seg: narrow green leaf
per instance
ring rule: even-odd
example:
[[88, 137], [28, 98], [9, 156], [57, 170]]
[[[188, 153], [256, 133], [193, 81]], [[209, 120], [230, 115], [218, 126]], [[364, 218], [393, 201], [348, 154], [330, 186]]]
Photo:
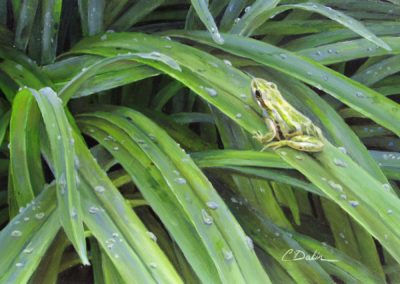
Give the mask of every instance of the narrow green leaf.
[[1, 250], [7, 257], [0, 258], [0, 281], [4, 283], [25, 283], [20, 281], [15, 282], [11, 281], [4, 281], [10, 277], [28, 277], [27, 281], [34, 271], [45, 251], [45, 247], [49, 245], [55, 235], [60, 227], [58, 219], [58, 214], [55, 208], [55, 186], [52, 185], [45, 188], [41, 194], [31, 203], [25, 208], [21, 209], [21, 212], [8, 223], [6, 227], [0, 232], [0, 246]]
[[58, 39], [58, 35], [60, 24], [61, 16], [62, 0], [45, 0], [41, 2], [42, 7], [41, 36], [41, 63], [44, 64], [52, 63], [55, 59], [56, 55]]
[[32, 29], [38, 4], [38, 0], [33, 0], [29, 1], [22, 1], [18, 8], [18, 13], [16, 25], [15, 38], [15, 43], [18, 48], [24, 50], [27, 48], [31, 34]]
[[[39, 113], [33, 97], [29, 92], [21, 92], [14, 100], [10, 124], [10, 154], [11, 168], [13, 180], [13, 193], [12, 197], [16, 203], [18, 207], [23, 207], [34, 199], [35, 194], [41, 191], [44, 181], [41, 166], [39, 166], [39, 172], [35, 171], [35, 165], [40, 157], [39, 138], [38, 128], [39, 124]], [[42, 184], [33, 182], [38, 177], [31, 174], [41, 174]]]
[[224, 40], [219, 32], [214, 20], [209, 10], [208, 9], [208, 1], [206, 0], [191, 0], [192, 5], [200, 19], [206, 27], [207, 29], [210, 33], [214, 41], [218, 44], [223, 44]]
[[283, 12], [289, 9], [303, 9], [309, 11], [315, 12], [325, 16], [341, 24], [359, 34], [366, 39], [387, 50], [390, 51], [391, 47], [381, 39], [377, 37], [372, 33], [360, 22], [343, 13], [326, 6], [315, 3], [302, 3], [304, 4], [287, 5], [283, 5], [276, 8], [270, 12], [274, 14]]
[[304, 56], [308, 57], [320, 63], [325, 65], [348, 61], [361, 58], [368, 57], [372, 57], [385, 55], [398, 54], [400, 53], [400, 37], [384, 37], [385, 42], [391, 46], [391, 51], [383, 50], [385, 49], [380, 48], [364, 39], [357, 39], [349, 41], [342, 42], [329, 44], [321, 46], [315, 48], [311, 48], [299, 51], [298, 54]]
[[236, 34], [244, 36], [248, 36], [252, 34], [252, 32], [256, 29], [267, 19], [270, 14], [270, 11], [274, 8], [279, 4], [280, 0], [257, 0], [250, 6], [246, 7], [244, 15], [235, 23], [230, 31], [230, 33]]
[[50, 88], [43, 88], [38, 92], [32, 89], [23, 88], [18, 95], [24, 97], [31, 95], [35, 97], [42, 115], [48, 137], [50, 141], [52, 156], [54, 160], [55, 178], [56, 176], [57, 198], [59, 207], [61, 223], [68, 237], [74, 246], [84, 264], [89, 264], [86, 254], [86, 244], [84, 234], [81, 212], [79, 195], [76, 187], [77, 185], [76, 160], [74, 146], [74, 140], [71, 134], [69, 124], [62, 106], [62, 102]]
[[241, 12], [244, 8], [246, 5], [247, 1], [239, 0], [230, 0], [229, 4], [228, 4], [222, 17], [220, 25], [220, 29], [222, 32], [226, 32], [231, 28], [235, 21], [239, 16]]
[[144, 18], [154, 10], [164, 3], [164, 0], [139, 0], [131, 7], [126, 11], [111, 25], [111, 29], [118, 31], [127, 31], [135, 24]]

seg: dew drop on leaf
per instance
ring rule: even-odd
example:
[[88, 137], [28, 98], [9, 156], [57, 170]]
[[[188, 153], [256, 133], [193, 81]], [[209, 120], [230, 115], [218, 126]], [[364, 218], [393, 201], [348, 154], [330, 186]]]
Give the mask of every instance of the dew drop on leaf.
[[203, 222], [207, 225], [211, 225], [213, 223], [213, 219], [208, 213], [205, 209], [202, 209], [201, 211]]
[[343, 189], [341, 185], [337, 183], [333, 182], [335, 181], [329, 180], [331, 181], [328, 181], [329, 186], [335, 190], [340, 191], [338, 192], [343, 192]]
[[175, 182], [181, 185], [183, 185], [187, 183], [186, 179], [181, 177], [177, 178], [175, 178]]
[[254, 248], [254, 244], [252, 239], [248, 236], [244, 237], [246, 238], [246, 242], [249, 248], [253, 250]]
[[386, 183], [384, 184], [382, 184], [382, 186], [385, 191], [389, 191], [391, 188], [390, 184]]
[[217, 91], [216, 90], [212, 88], [204, 87], [204, 90], [212, 97], [214, 97], [218, 95]]
[[24, 249], [23, 252], [25, 254], [31, 254], [33, 252], [33, 248], [30, 248], [28, 247]]
[[42, 212], [35, 214], [35, 218], [39, 220], [44, 219], [42, 218], [46, 215]]
[[99, 208], [95, 206], [91, 206], [89, 209], [89, 213], [93, 214], [97, 214], [100, 210]]
[[147, 231], [147, 234], [151, 240], [152, 239], [154, 242], [157, 242], [157, 238], [155, 234], [153, 232]]
[[224, 249], [223, 252], [224, 258], [226, 261], [230, 261], [233, 260], [233, 254], [231, 250], [228, 250]]
[[14, 237], [21, 237], [22, 236], [22, 232], [18, 230], [15, 230], [11, 232], [11, 236]]
[[105, 189], [103, 186], [99, 185], [97, 186], [95, 186], [94, 190], [99, 193], [104, 193]]
[[232, 64], [229, 60], [225, 59], [223, 61], [226, 65], [231, 66], [232, 66]]
[[208, 201], [206, 204], [208, 208], [215, 210], [218, 209], [219, 206], [218, 205], [215, 201]]
[[359, 202], [354, 200], [350, 201], [349, 200], [349, 204], [353, 207], [355, 207], [359, 206]]
[[343, 161], [339, 159], [335, 158], [334, 159], [334, 164], [339, 167], [343, 167], [343, 168], [347, 167], [347, 164]]

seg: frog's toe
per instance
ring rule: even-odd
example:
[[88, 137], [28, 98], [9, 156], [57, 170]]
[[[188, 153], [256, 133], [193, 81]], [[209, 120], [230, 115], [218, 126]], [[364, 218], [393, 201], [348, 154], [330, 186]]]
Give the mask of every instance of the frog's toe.
[[263, 136], [265, 136], [259, 131], [257, 131], [253, 133], [253, 138], [259, 141], [262, 141], [263, 140]]

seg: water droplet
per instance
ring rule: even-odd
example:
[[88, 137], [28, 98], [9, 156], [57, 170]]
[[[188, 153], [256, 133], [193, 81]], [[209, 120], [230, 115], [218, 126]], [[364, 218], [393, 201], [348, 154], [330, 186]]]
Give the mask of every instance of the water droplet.
[[233, 254], [231, 250], [229, 250], [223, 249], [223, 252], [224, 258], [226, 261], [230, 261], [233, 260]]
[[238, 119], [242, 118], [242, 114], [241, 113], [237, 113], [235, 117]]
[[295, 158], [298, 160], [304, 160], [304, 157], [300, 155], [296, 155]]
[[103, 41], [105, 41], [107, 39], [107, 35], [105, 34], [104, 34], [99, 38]]
[[361, 91], [357, 91], [356, 93], [356, 97], [361, 98], [365, 98], [365, 96]]
[[31, 254], [32, 253], [34, 249], [32, 248], [27, 247], [27, 249], [26, 247], [23, 251], [23, 253], [27, 254]]
[[391, 189], [391, 185], [387, 183], [386, 184], [382, 184], [383, 189], [386, 191], [390, 191]]
[[226, 65], [231, 66], [232, 66], [232, 64], [229, 60], [225, 59], [223, 61]]
[[18, 268], [21, 268], [25, 265], [23, 263], [19, 262], [14, 265]]
[[218, 205], [215, 201], [208, 201], [206, 204], [208, 208], [215, 210], [218, 209], [219, 206]]
[[26, 222], [30, 220], [30, 218], [29, 217], [25, 217], [22, 219]]
[[244, 237], [246, 238], [246, 242], [249, 248], [253, 250], [254, 248], [254, 244], [252, 239], [248, 236]]
[[70, 145], [74, 145], [75, 141], [74, 142], [74, 138], [70, 138]]
[[392, 209], [388, 209], [387, 212], [389, 215], [393, 214], [393, 210]]
[[345, 239], [345, 236], [343, 232], [340, 232], [339, 234], [340, 238]]
[[171, 41], [172, 40], [170, 36], [164, 36], [164, 39]]
[[72, 208], [71, 212], [70, 213], [71, 218], [76, 219], [77, 215], [77, 211], [76, 208]]
[[14, 237], [21, 237], [22, 236], [22, 232], [18, 230], [15, 230], [11, 232], [11, 236]]
[[40, 213], [35, 214], [35, 218], [39, 220], [42, 219], [44, 219], [42, 218], [46, 215], [45, 214], [44, 212], [40, 212]]
[[114, 151], [118, 151], [119, 149], [119, 147], [118, 146], [114, 146], [113, 149]]
[[342, 153], [347, 154], [347, 151], [345, 147], [338, 147], [338, 148]]
[[149, 267], [153, 269], [156, 269], [157, 268], [157, 264], [153, 262], [151, 263], [149, 263]]
[[248, 98], [246, 94], [240, 94], [240, 98], [244, 100], [246, 100]]
[[170, 45], [165, 45], [164, 47], [168, 49], [172, 49], [172, 46]]
[[203, 89], [212, 97], [214, 97], [218, 95], [217, 91], [215, 89], [206, 87]]
[[17, 69], [21, 71], [23, 70], [23, 66], [19, 64], [17, 64], [15, 65], [16, 69]]
[[337, 190], [339, 192], [343, 192], [343, 189], [341, 185], [331, 180], [328, 181], [329, 186], [335, 190]]
[[247, 13], [251, 10], [251, 6], [247, 6], [244, 11], [246, 13]]
[[334, 51], [332, 49], [328, 49], [328, 53], [332, 54]]
[[241, 19], [240, 18], [236, 18], [234, 21], [234, 24], [238, 24]]
[[281, 59], [283, 60], [287, 59], [287, 55], [285, 54], [280, 54]]
[[343, 167], [343, 168], [347, 167], [347, 164], [343, 161], [339, 159], [335, 158], [334, 159], [334, 164], [339, 167]]
[[350, 201], [349, 200], [349, 204], [353, 207], [355, 207], [359, 206], [359, 202], [354, 200]]
[[346, 200], [347, 199], [347, 195], [345, 194], [341, 194], [340, 197], [341, 199]]
[[324, 74], [322, 77], [324, 81], [328, 81], [329, 79], [328, 75]]
[[286, 156], [287, 154], [288, 153], [284, 151], [280, 151], [280, 153], [282, 156]]
[[205, 209], [202, 209], [201, 211], [203, 222], [207, 225], [211, 225], [213, 223], [213, 219], [208, 213]]
[[151, 240], [152, 239], [154, 242], [157, 242], [157, 238], [155, 234], [153, 232], [147, 231], [147, 234]]
[[183, 185], [187, 183], [186, 179], [181, 177], [177, 178], [175, 178], [175, 182], [181, 185]]
[[100, 210], [99, 208], [95, 206], [91, 206], [89, 209], [89, 213], [93, 214], [97, 214]]
[[105, 189], [103, 186], [99, 185], [97, 186], [95, 186], [94, 190], [99, 193], [104, 193]]

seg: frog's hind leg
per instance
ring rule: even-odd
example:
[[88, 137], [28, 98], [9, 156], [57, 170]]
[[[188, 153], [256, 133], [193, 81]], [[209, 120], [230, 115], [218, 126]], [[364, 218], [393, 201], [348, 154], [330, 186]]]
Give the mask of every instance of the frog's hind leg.
[[282, 147], [286, 146], [290, 146], [289, 144], [289, 140], [280, 140], [282, 141], [277, 141], [269, 143], [263, 147], [261, 151], [263, 151], [269, 148], [273, 149], [274, 150], [275, 150]]
[[288, 140], [283, 140], [269, 143], [262, 149], [264, 150], [268, 148], [271, 148], [275, 150], [282, 147], [287, 146], [292, 148], [296, 150], [307, 152], [318, 152], [323, 150], [324, 144], [322, 141], [315, 137], [303, 135], [299, 135], [291, 138]]

